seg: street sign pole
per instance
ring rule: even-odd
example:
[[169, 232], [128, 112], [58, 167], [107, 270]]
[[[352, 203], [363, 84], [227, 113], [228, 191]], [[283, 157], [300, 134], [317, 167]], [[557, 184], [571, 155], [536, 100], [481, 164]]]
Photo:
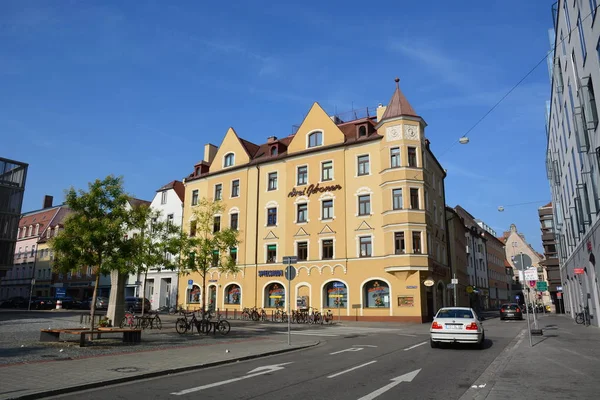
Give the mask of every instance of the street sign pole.
[[297, 263], [297, 256], [284, 256], [283, 259], [283, 263], [287, 265], [285, 272], [286, 277], [288, 281], [288, 284], [286, 297], [287, 301], [288, 309], [287, 317], [288, 329], [288, 345], [291, 345], [291, 286], [291, 282], [296, 276], [296, 271], [292, 265], [292, 264]]
[[456, 273], [454, 273], [453, 276], [454, 279], [452, 281], [454, 282], [452, 282], [454, 286], [453, 285], [454, 302], [454, 306], [457, 307], [458, 307], [457, 300], [457, 291], [458, 281], [456, 278]]
[[[527, 288], [527, 295], [528, 297], [526, 301], [526, 311], [527, 317], [528, 331], [530, 347], [533, 347], [532, 340], [531, 330], [529, 313], [528, 308], [529, 310], [529, 305], [527, 304], [529, 300], [529, 288]], [[520, 255], [521, 259], [521, 267], [524, 271], [523, 257], [523, 253], [521, 251]], [[524, 288], [524, 286], [523, 282], [521, 282], [522, 288]]]

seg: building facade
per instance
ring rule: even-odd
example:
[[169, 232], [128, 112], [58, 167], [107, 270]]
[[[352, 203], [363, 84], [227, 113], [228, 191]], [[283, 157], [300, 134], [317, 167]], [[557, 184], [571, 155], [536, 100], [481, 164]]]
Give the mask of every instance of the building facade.
[[28, 164], [0, 157], [0, 278], [4, 277], [13, 266], [16, 242], [19, 224], [25, 187]]
[[587, 307], [593, 317], [590, 321], [597, 326], [600, 322], [600, 289], [597, 282], [598, 268], [596, 258], [600, 251], [600, 135], [598, 131], [598, 106], [594, 93], [600, 93], [600, 56], [599, 48], [600, 24], [595, 23], [598, 9], [595, 1], [586, 2], [559, 0], [553, 7], [554, 26], [553, 61], [550, 71], [552, 81], [551, 96], [547, 118], [547, 150], [546, 161], [552, 196], [554, 230], [558, 253], [565, 310], [573, 316]]
[[[447, 258], [444, 182], [445, 172], [432, 153], [425, 135], [426, 123], [415, 111], [397, 86], [388, 107], [380, 106], [375, 116], [346, 121], [330, 116], [315, 102], [295, 134], [281, 139], [270, 136], [265, 144], [257, 145], [243, 139], [230, 127], [219, 147], [207, 144], [203, 161], [195, 165], [194, 171], [185, 181], [184, 229], [194, 235], [192, 209], [200, 197], [221, 200], [226, 208], [222, 215], [217, 216], [220, 225], [238, 228], [241, 242], [235, 252], [240, 273], [221, 276], [215, 268], [207, 277], [207, 293], [202, 293], [200, 274], [189, 274], [179, 281], [179, 303], [186, 307], [199, 307], [203, 300], [220, 308], [239, 309], [254, 306], [267, 309], [286, 306], [289, 300], [293, 310], [300, 304], [318, 309], [330, 309], [343, 319], [424, 321], [431, 319], [436, 311], [451, 300], [445, 286], [451, 281]], [[297, 256], [296, 275], [288, 291], [282, 260], [284, 256]]]
[[[468, 273], [468, 263], [467, 242], [468, 232], [463, 219], [459, 216], [453, 208], [446, 206], [446, 215], [448, 227], [449, 251], [450, 256], [449, 263], [454, 278], [458, 279], [458, 284], [456, 284], [456, 301], [452, 304], [456, 306], [466, 307], [470, 307], [470, 296], [466, 289], [471, 285], [471, 280]], [[454, 288], [452, 290], [454, 296]]]
[[542, 244], [544, 249], [544, 259], [540, 263], [546, 270], [548, 281], [548, 288], [555, 313], [564, 313], [564, 308], [558, 254], [556, 243], [554, 230], [553, 211], [552, 203], [549, 203], [538, 209], [538, 214], [540, 222], [542, 240]]
[[496, 232], [490, 227], [482, 221], [477, 220], [478, 225], [483, 229], [483, 234], [486, 241], [486, 254], [488, 270], [489, 295], [490, 301], [489, 308], [498, 310], [503, 303], [509, 302], [510, 298], [510, 285], [512, 282], [512, 270], [505, 267], [505, 252], [504, 243], [496, 237]]
[[[161, 307], [174, 307], [177, 303], [178, 270], [170, 270], [163, 267], [156, 267], [148, 270], [144, 291], [146, 298], [150, 300], [152, 309], [157, 309]], [[171, 182], [157, 190], [156, 194], [150, 205], [151, 209], [160, 211], [160, 217], [165, 222], [178, 226], [182, 226], [183, 208], [185, 192], [185, 188], [182, 182], [177, 180]], [[166, 254], [166, 257], [173, 258], [173, 254]]]

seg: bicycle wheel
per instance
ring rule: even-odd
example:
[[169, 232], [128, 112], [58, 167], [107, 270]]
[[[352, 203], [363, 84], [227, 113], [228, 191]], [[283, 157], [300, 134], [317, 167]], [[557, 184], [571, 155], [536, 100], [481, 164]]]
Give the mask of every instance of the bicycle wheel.
[[576, 313], [575, 322], [578, 324], [583, 324], [584, 320], [584, 318], [583, 313], [578, 313], [577, 315]]
[[208, 334], [211, 330], [211, 325], [208, 320], [206, 320], [202, 319], [204, 320], [199, 320], [197, 323], [197, 329], [199, 333], [202, 332], [200, 333]]
[[176, 331], [180, 334], [184, 334], [186, 333], [188, 329], [188, 325], [186, 320], [183, 318], [178, 318], [176, 322]]
[[128, 318], [124, 316], [119, 325], [119, 327], [122, 329], [129, 326]]
[[259, 321], [260, 317], [258, 312], [254, 311], [252, 314], [252, 320], [255, 321]]
[[154, 320], [154, 327], [155, 327], [160, 330], [162, 329], [162, 323], [160, 318], [159, 318], [157, 314]]
[[221, 333], [223, 335], [227, 335], [230, 331], [231, 328], [229, 322], [225, 320], [221, 320], [219, 323], [217, 328], [220, 334]]

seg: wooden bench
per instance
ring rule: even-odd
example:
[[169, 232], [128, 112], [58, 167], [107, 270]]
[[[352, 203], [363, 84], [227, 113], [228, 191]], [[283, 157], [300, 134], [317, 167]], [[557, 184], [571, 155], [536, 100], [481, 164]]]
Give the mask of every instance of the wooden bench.
[[141, 340], [141, 329], [133, 329], [125, 328], [127, 329], [113, 328], [97, 328], [96, 330], [92, 330], [83, 328], [65, 328], [63, 329], [42, 329], [40, 332], [40, 342], [58, 342], [61, 333], [65, 334], [78, 335], [80, 336], [80, 347], [85, 347], [85, 339], [86, 335], [92, 335], [97, 334], [98, 339], [101, 339], [101, 334], [114, 333], [123, 333], [123, 342], [128, 343], [139, 343]]

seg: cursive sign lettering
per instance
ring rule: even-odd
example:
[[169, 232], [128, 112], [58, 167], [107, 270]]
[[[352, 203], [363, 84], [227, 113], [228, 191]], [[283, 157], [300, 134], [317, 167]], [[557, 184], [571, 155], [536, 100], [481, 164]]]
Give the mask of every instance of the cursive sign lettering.
[[306, 196], [310, 196], [316, 193], [321, 193], [329, 191], [334, 191], [341, 190], [342, 186], [338, 184], [334, 185], [325, 186], [321, 186], [317, 183], [316, 185], [312, 184], [306, 188], [302, 190], [293, 189], [288, 193], [288, 197]]

